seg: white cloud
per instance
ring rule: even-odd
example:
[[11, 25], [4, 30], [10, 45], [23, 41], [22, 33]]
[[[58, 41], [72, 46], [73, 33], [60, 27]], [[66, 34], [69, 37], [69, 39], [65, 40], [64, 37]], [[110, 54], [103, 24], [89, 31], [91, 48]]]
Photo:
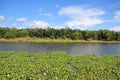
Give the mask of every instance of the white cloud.
[[60, 15], [66, 15], [73, 18], [79, 18], [82, 17], [80, 18], [86, 17], [84, 18], [88, 17], [92, 17], [101, 15], [105, 13], [104, 11], [98, 8], [88, 8], [80, 6], [70, 6], [62, 8], [59, 12]]
[[115, 18], [114, 16], [115, 20], [120, 22], [120, 11], [116, 11], [115, 14]]
[[53, 15], [49, 13], [42, 13], [38, 14], [41, 16], [45, 16], [52, 17]]
[[0, 16], [0, 21], [5, 20], [5, 17], [1, 15]]
[[22, 18], [17, 18], [17, 21], [23, 21], [23, 22], [27, 20], [27, 18], [25, 17], [20, 17]]
[[16, 27], [17, 25], [17, 23], [14, 23], [13, 26]]
[[81, 20], [75, 20], [67, 22], [65, 23], [69, 26], [87, 26], [85, 27], [89, 26], [87, 27], [95, 25], [103, 23], [102, 22], [102, 21], [98, 19], [87, 19], [83, 20], [79, 21]]
[[57, 29], [62, 29], [66, 27], [62, 26], [51, 26], [52, 28]]
[[120, 26], [117, 26], [110, 29], [111, 30], [116, 31], [120, 31]]
[[70, 27], [75, 27], [73, 26], [79, 27], [84, 26], [85, 27], [89, 27], [99, 24], [103, 23], [103, 20], [100, 19], [99, 16], [105, 14], [105, 11], [102, 10], [98, 8], [91, 8], [80, 6], [67, 6], [69, 7], [64, 7], [61, 9], [60, 10], [58, 13], [60, 16], [63, 15], [67, 16], [67, 17], [71, 18], [71, 20], [66, 22], [66, 26], [67, 25]]
[[29, 27], [32, 28], [48, 28], [49, 26], [50, 25], [46, 22], [34, 20], [34, 21], [24, 23], [24, 25]]

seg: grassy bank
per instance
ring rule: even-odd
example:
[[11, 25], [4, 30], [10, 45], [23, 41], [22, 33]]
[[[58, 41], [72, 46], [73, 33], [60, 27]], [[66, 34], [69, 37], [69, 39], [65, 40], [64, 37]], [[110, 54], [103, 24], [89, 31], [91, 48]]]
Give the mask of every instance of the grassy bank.
[[42, 54], [22, 52], [6, 52], [0, 51], [0, 80], [119, 80], [120, 78], [120, 55], [115, 56], [109, 55], [104, 55], [101, 57], [100, 57], [97, 55], [87, 55], [89, 54], [82, 56], [73, 56], [68, 54], [64, 52], [51, 52], [46, 54]]
[[77, 40], [63, 39], [50, 39], [46, 38], [48, 39], [40, 38], [33, 38], [27, 37], [29, 38], [16, 38], [10, 39], [0, 38], [0, 42], [46, 42], [50, 43], [54, 42], [65, 43], [69, 43], [80, 42], [89, 43], [87, 42], [92, 43], [120, 43], [120, 41], [104, 41], [92, 40], [86, 41], [88, 40]]

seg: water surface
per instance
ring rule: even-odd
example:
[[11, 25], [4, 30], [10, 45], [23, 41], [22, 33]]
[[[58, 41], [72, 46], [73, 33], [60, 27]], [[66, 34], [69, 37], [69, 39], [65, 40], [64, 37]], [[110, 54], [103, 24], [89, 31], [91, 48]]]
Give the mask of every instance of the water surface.
[[106, 54], [110, 54], [115, 55], [120, 54], [120, 44], [110, 43], [112, 44], [108, 43], [109, 44], [105, 43], [18, 43], [4, 42], [0, 42], [0, 50], [7, 51], [17, 51], [24, 52], [22, 51], [33, 52], [38, 52], [43, 53], [43, 52], [47, 53], [45, 52], [58, 51], [64, 51], [71, 54], [76, 55], [92, 54], [100, 54], [98, 55]]

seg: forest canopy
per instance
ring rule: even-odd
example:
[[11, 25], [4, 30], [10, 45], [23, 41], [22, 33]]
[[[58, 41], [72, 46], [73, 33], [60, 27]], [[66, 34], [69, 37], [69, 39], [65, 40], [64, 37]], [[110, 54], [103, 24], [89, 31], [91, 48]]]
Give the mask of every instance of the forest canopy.
[[61, 29], [47, 28], [48, 29], [37, 28], [31, 29], [33, 28], [24, 29], [8, 28], [6, 28], [0, 27], [0, 38], [7, 38], [5, 39], [14, 38], [29, 37], [34, 38], [34, 37], [38, 38], [42, 38], [57, 39], [64, 39], [79, 40], [95, 40], [110, 41], [120, 41], [120, 32], [113, 31], [107, 30], [85, 30], [73, 29], [67, 28]]

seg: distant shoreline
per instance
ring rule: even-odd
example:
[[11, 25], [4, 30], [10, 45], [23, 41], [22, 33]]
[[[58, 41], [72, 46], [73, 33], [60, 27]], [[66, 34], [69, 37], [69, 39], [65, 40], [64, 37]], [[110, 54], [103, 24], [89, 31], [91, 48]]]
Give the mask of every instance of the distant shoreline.
[[0, 38], [0, 42], [23, 42], [28, 43], [32, 42], [39, 43], [55, 43], [53, 42], [62, 43], [73, 43], [77, 42], [82, 43], [120, 43], [120, 41], [105, 41], [91, 40], [90, 41], [84, 40], [77, 40], [63, 39], [50, 39], [36, 38], [18, 38], [10, 39]]

